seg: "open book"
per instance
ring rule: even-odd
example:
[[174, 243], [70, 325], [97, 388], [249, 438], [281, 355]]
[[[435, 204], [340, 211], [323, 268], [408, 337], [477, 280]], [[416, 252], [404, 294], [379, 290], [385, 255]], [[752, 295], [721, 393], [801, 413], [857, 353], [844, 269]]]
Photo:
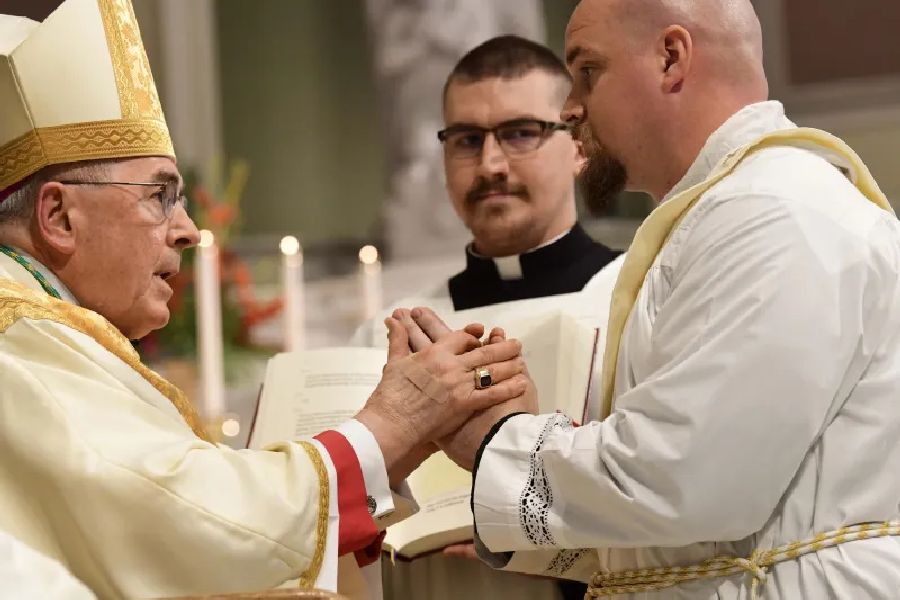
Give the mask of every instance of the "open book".
[[[386, 356], [383, 348], [329, 348], [276, 355], [269, 363], [249, 442], [250, 447], [258, 448], [274, 442], [314, 435], [349, 419], [363, 406], [380, 379]], [[540, 413], [563, 412], [579, 423], [585, 418], [594, 364], [597, 359], [598, 331], [559, 309], [517, 320], [491, 319], [488, 323], [505, 327], [508, 337], [522, 340], [524, 357], [537, 388]], [[424, 462], [408, 479], [409, 486], [420, 507], [419, 513], [389, 528], [384, 545], [402, 556], [411, 557], [473, 538], [472, 518], [469, 506], [471, 475], [454, 464], [442, 453], [437, 453]]]

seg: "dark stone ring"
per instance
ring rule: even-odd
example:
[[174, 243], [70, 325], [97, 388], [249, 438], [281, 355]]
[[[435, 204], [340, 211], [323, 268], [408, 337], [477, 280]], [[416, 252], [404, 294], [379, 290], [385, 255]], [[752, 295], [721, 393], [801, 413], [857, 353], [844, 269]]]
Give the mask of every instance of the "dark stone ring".
[[475, 388], [481, 390], [491, 387], [493, 383], [491, 374], [486, 368], [479, 368], [474, 371], [475, 384]]

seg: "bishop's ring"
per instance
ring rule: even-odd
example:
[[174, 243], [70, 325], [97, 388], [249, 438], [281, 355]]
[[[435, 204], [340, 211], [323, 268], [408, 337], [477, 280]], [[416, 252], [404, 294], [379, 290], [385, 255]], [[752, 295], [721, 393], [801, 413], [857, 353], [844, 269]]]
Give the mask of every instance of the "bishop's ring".
[[479, 368], [474, 371], [475, 383], [475, 388], [481, 390], [491, 387], [493, 383], [491, 373], [485, 368]]

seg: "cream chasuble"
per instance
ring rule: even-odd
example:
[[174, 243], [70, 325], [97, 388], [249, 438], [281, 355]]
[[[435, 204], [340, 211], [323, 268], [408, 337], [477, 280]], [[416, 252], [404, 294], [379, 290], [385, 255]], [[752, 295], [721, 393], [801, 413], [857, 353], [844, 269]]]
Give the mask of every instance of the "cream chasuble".
[[1, 530], [0, 533], [0, 596], [0, 600], [40, 599], [45, 600], [96, 600], [95, 596], [69, 573], [59, 563], [40, 554]]
[[[56, 279], [5, 247], [0, 265], [0, 525], [30, 547], [61, 562], [102, 598], [181, 596], [301, 585], [333, 590], [337, 585], [337, 550], [363, 543], [377, 529], [410, 513], [410, 504], [391, 494], [377, 442], [363, 426], [347, 422], [347, 435], [338, 427], [335, 453], [319, 440], [284, 442], [263, 451], [236, 451], [209, 443], [189, 402], [180, 391], [143, 365], [128, 340], [101, 316], [77, 306], [75, 299], [60, 289], [62, 300], [53, 299], [35, 279]], [[153, 156], [176, 158], [130, 0], [64, 0], [42, 23], [0, 13], [0, 202], [43, 167], [78, 161]], [[337, 505], [339, 472], [358, 501]], [[378, 598], [378, 591], [355, 586], [352, 598]], [[368, 512], [365, 492], [379, 498], [375, 514]], [[351, 555], [350, 565], [357, 584], [365, 583]], [[337, 525], [357, 522], [342, 536]]]
[[[607, 353], [608, 418], [575, 429], [559, 416], [516, 416], [505, 423], [487, 445], [475, 476], [474, 509], [484, 559], [500, 568], [589, 580], [595, 597], [689, 599], [896, 598], [900, 585], [900, 444], [900, 414], [896, 409], [900, 370], [900, 225], [859, 159], [844, 144], [822, 132], [795, 129], [777, 101], [748, 106], [728, 120], [710, 139], [685, 177], [643, 226], [627, 256], [614, 293]], [[809, 546], [784, 546], [809, 540]]]
[[329, 517], [332, 493], [328, 474], [330, 463], [312, 442], [284, 443], [266, 452], [236, 451], [204, 441], [181, 393], [141, 364], [128, 341], [96, 313], [48, 297], [26, 270], [5, 255], [0, 255], [0, 486], [0, 527], [41, 553], [58, 560], [102, 598], [155, 597], [265, 589], [287, 584], [335, 588], [336, 557], [329, 541], [337, 521]]

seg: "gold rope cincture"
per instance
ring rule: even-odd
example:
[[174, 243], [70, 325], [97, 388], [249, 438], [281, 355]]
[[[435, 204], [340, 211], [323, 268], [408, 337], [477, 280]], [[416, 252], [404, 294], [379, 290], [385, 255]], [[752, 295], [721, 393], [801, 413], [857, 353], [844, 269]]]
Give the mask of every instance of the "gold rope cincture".
[[751, 600], [761, 600], [762, 588], [766, 581], [768, 572], [772, 566], [832, 547], [854, 541], [900, 535], [900, 520], [880, 523], [854, 525], [820, 534], [807, 541], [788, 544], [766, 551], [755, 550], [749, 558], [717, 557], [696, 566], [660, 568], [626, 571], [615, 573], [598, 573], [593, 576], [585, 599], [626, 594], [643, 593], [664, 590], [685, 582], [709, 579], [747, 573], [752, 577], [751, 590]]
[[702, 195], [732, 172], [745, 158], [758, 151], [769, 147], [786, 146], [824, 150], [843, 159], [849, 170], [849, 178], [863, 195], [879, 207], [893, 214], [893, 209], [859, 156], [842, 140], [824, 131], [808, 128], [797, 128], [770, 133], [750, 144], [732, 152], [713, 171], [708, 179], [665, 202], [655, 209], [640, 226], [628, 251], [613, 292], [601, 378], [601, 420], [611, 414], [613, 407], [613, 396], [620, 343], [626, 323], [649, 270], [670, 235]]

